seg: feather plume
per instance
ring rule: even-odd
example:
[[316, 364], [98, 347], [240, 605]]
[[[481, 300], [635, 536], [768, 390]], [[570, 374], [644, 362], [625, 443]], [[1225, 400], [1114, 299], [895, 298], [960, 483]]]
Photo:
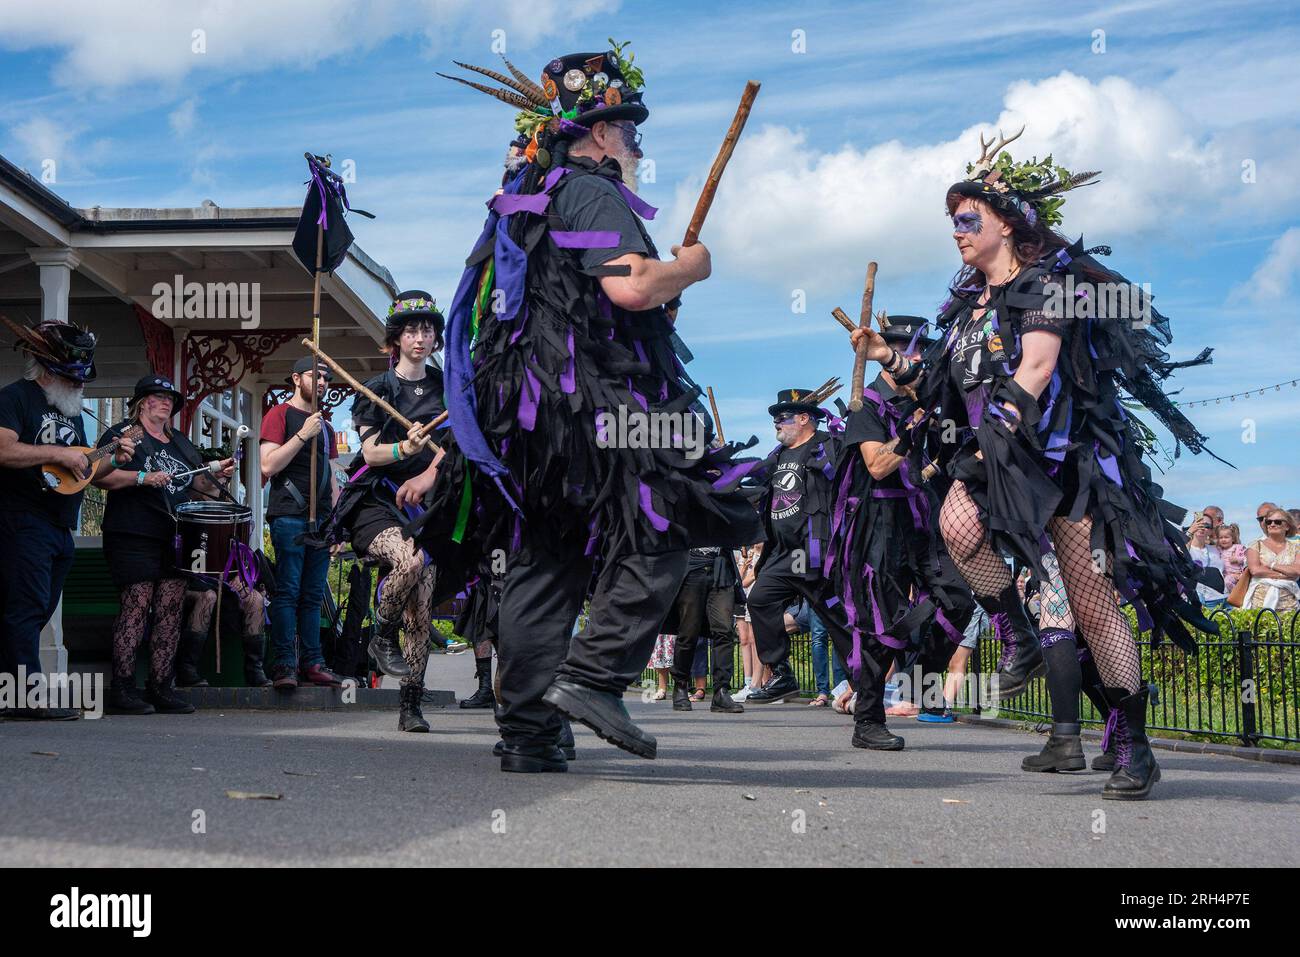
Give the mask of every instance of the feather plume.
[[542, 89], [522, 71], [517, 68], [502, 54], [503, 63], [521, 86], [525, 88], [526, 93], [543, 105], [548, 102]]
[[535, 95], [519, 82], [498, 72], [489, 69], [458, 61], [452, 61], [462, 68], [476, 72], [495, 80], [504, 86], [518, 93], [535, 105], [545, 106], [548, 101], [541, 95], [540, 90]]
[[525, 110], [534, 110], [536, 105], [520, 94], [507, 90], [495, 89], [479, 83], [458, 77], [437, 73], [438, 76], [454, 81], [478, 90], [514, 107]]
[[843, 386], [838, 377], [832, 377], [820, 387], [804, 398], [805, 402], [815, 405], [820, 405]]

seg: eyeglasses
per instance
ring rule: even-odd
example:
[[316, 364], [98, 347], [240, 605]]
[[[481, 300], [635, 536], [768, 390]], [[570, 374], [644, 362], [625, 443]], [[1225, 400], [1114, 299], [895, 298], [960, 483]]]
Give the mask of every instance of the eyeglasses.
[[786, 413], [773, 416], [773, 423], [777, 425], [783, 425], [793, 422], [795, 418], [795, 413]]
[[1288, 523], [1286, 521], [1278, 519], [1268, 519], [1263, 522], [1266, 526], [1270, 526], [1277, 525], [1284, 526]]
[[1257, 522], [1262, 524], [1265, 522], [1267, 515], [1257, 515]]
[[622, 133], [624, 143], [630, 148], [639, 150], [642, 142], [642, 133], [636, 129], [635, 124], [626, 124], [621, 123], [615, 124]]

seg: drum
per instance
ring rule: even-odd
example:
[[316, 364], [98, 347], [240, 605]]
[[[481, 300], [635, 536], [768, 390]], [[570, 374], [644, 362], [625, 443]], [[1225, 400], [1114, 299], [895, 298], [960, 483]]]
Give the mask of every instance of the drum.
[[176, 510], [178, 548], [177, 553], [177, 568], [186, 573], [215, 576], [226, 572], [237, 571], [240, 559], [238, 552], [247, 551], [251, 532], [252, 512], [250, 508], [234, 503], [218, 501], [191, 501], [179, 505]]

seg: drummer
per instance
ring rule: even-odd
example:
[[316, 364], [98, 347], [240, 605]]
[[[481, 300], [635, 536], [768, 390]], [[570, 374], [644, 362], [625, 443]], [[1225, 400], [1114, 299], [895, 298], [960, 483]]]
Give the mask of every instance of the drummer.
[[[128, 407], [128, 419], [107, 430], [98, 442], [102, 446], [137, 422], [144, 429], [131, 462], [94, 481], [107, 492], [102, 528], [105, 555], [113, 583], [120, 591], [120, 611], [114, 627], [112, 654], [113, 674], [105, 711], [112, 714], [193, 713], [193, 705], [174, 694], [174, 671], [186, 579], [176, 564], [174, 508], [198, 492], [214, 497], [219, 491], [207, 473], [176, 477], [202, 465], [200, 453], [182, 433], [173, 429], [170, 420], [183, 403], [182, 394], [165, 375], [151, 374], [139, 379]], [[142, 699], [134, 681], [137, 653], [148, 623], [151, 653], [145, 694]], [[225, 481], [234, 473], [233, 458], [216, 463], [215, 475]]]
[[[335, 515], [340, 529], [351, 541], [355, 553], [377, 560], [387, 576], [381, 578], [373, 615], [377, 633], [369, 648], [382, 671], [401, 680], [400, 731], [429, 731], [419, 707], [429, 650], [435, 571], [424, 552], [403, 536], [402, 528], [423, 506], [423, 501], [432, 486], [441, 454], [430, 449], [428, 437], [415, 438], [416, 428], [408, 430], [365, 396], [356, 397], [351, 417], [360, 437], [363, 462], [354, 463], [348, 488], [340, 496]], [[417, 290], [400, 293], [388, 313], [384, 344], [390, 358], [390, 369], [365, 385], [416, 426], [430, 422], [444, 411], [442, 372], [428, 361], [442, 348], [444, 318], [429, 293]], [[399, 626], [406, 640], [399, 647]]]

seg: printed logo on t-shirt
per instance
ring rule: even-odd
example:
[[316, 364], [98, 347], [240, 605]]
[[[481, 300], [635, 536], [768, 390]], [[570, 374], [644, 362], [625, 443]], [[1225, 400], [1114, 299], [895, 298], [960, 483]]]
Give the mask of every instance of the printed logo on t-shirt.
[[993, 313], [990, 309], [982, 318], [982, 322], [975, 324], [957, 338], [953, 351], [956, 362], [962, 370], [962, 387], [968, 389], [990, 380], [991, 376], [986, 369], [986, 362], [1006, 362], [1006, 356], [1001, 336], [994, 332]]
[[788, 518], [799, 513], [803, 495], [802, 465], [796, 462], [777, 464], [773, 479], [773, 495], [771, 509], [771, 517], [776, 520]]
[[80, 444], [77, 431], [71, 421], [61, 414], [53, 411], [48, 411], [42, 414], [40, 426], [37, 433], [35, 444], [46, 445], [76, 446]]
[[[189, 471], [192, 466], [170, 454], [166, 449], [161, 449], [146, 456], [144, 468], [147, 472], [163, 471], [173, 476]], [[187, 476], [183, 478], [171, 478], [166, 488], [166, 494], [175, 495], [186, 489], [192, 484], [193, 476]]]

